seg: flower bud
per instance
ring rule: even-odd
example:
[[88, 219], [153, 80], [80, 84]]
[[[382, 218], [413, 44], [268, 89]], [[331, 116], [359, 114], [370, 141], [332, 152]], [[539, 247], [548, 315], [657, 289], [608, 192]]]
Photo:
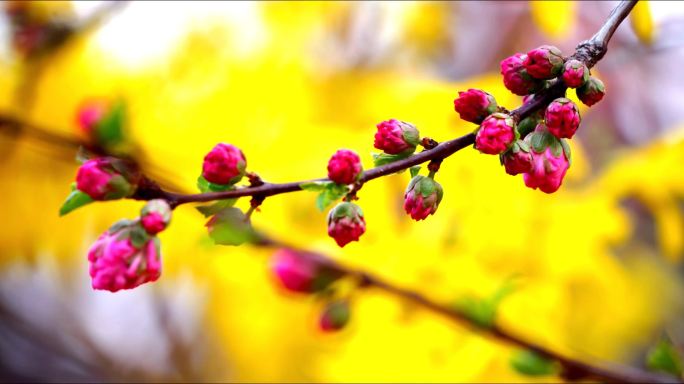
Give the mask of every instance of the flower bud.
[[361, 162], [359, 156], [353, 151], [345, 149], [339, 149], [330, 159], [327, 167], [329, 179], [338, 184], [353, 184], [358, 179], [361, 174], [362, 168]]
[[537, 79], [550, 79], [559, 75], [563, 68], [564, 60], [561, 51], [554, 46], [544, 45], [528, 52], [523, 64], [529, 75]]
[[470, 89], [465, 92], [459, 92], [459, 97], [454, 100], [454, 108], [459, 114], [461, 119], [477, 124], [479, 124], [489, 115], [495, 112], [497, 108], [497, 103], [494, 97], [488, 93], [478, 89]]
[[413, 153], [420, 141], [418, 129], [413, 125], [402, 121], [392, 119], [377, 124], [377, 131], [375, 135], [374, 147], [383, 151], [388, 154], [397, 154], [406, 152]]
[[292, 292], [305, 293], [313, 293], [323, 290], [341, 275], [325, 267], [315, 260], [290, 249], [283, 248], [276, 251], [271, 260], [271, 269], [274, 275], [283, 287]]
[[578, 60], [573, 59], [567, 61], [564, 65], [564, 69], [562, 77], [564, 82], [568, 87], [572, 88], [576, 88], [582, 86], [589, 78], [589, 70], [586, 65], [582, 62]]
[[601, 100], [605, 94], [605, 89], [604, 85], [602, 81], [594, 77], [590, 77], [588, 81], [582, 86], [576, 89], [577, 96], [586, 106], [591, 106], [595, 104]]
[[245, 174], [246, 160], [242, 151], [233, 145], [224, 143], [218, 143], [204, 158], [202, 176], [208, 181], [215, 184], [223, 185], [234, 184], [240, 181]]
[[513, 176], [521, 173], [530, 172], [532, 165], [532, 157], [528, 145], [522, 141], [519, 140], [512, 146], [513, 147], [502, 155], [502, 160], [506, 173]]
[[116, 225], [100, 236], [87, 253], [90, 264], [89, 272], [92, 279], [92, 288], [98, 290], [107, 290], [113, 292], [123, 289], [131, 289], [147, 282], [155, 281], [160, 277], [161, 271], [160, 253], [156, 239], [147, 237], [143, 234], [137, 233], [140, 228], [135, 224], [123, 222], [125, 223]]
[[439, 183], [428, 177], [417, 175], [410, 182], [405, 192], [404, 211], [417, 221], [423, 220], [430, 215], [435, 213], [443, 197], [443, 189]]
[[475, 148], [483, 153], [490, 154], [499, 154], [505, 151], [516, 139], [515, 125], [512, 118], [508, 115], [503, 113], [494, 113], [485, 119], [478, 130], [475, 141]]
[[89, 136], [93, 135], [97, 126], [105, 115], [107, 111], [107, 104], [102, 101], [88, 101], [79, 108], [77, 116], [77, 123], [82, 132]]
[[578, 108], [570, 99], [564, 98], [558, 98], [551, 102], [547, 108], [545, 114], [545, 122], [549, 132], [558, 138], [572, 138], [579, 126], [580, 122], [580, 117]]
[[551, 148], [550, 146], [540, 153], [531, 150], [532, 160], [532, 166], [529, 172], [524, 173], [523, 177], [526, 186], [533, 189], [539, 189], [545, 193], [549, 194], [558, 190], [562, 183], [564, 177], [569, 166], [568, 158], [564, 150], [560, 151], [556, 157]]
[[340, 247], [343, 247], [351, 241], [357, 241], [366, 229], [366, 225], [362, 210], [358, 205], [348, 202], [341, 202], [330, 211], [328, 215], [328, 235], [333, 238]]
[[319, 319], [319, 325], [322, 331], [327, 332], [333, 332], [342, 329], [348, 322], [350, 318], [350, 309], [348, 301], [344, 300], [335, 300], [326, 305]]
[[89, 160], [82, 164], [77, 173], [76, 180], [76, 186], [78, 190], [87, 194], [94, 200], [110, 200], [130, 196], [135, 192], [140, 175], [122, 160], [106, 157]]
[[526, 57], [526, 55], [518, 53], [505, 59], [501, 62], [501, 73], [503, 76], [503, 81], [506, 88], [516, 95], [522, 96], [536, 92], [544, 88], [545, 82], [535, 79], [529, 75], [523, 64]]
[[168, 225], [171, 219], [171, 209], [168, 203], [162, 199], [156, 199], [148, 202], [141, 211], [140, 221], [142, 226], [149, 235], [154, 235], [164, 230]]

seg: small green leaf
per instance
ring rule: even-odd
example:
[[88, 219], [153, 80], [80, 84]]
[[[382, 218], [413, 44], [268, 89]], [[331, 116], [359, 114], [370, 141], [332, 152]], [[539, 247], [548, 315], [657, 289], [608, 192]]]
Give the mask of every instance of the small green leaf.
[[678, 351], [677, 350], [668, 339], [663, 339], [648, 352], [646, 364], [649, 369], [653, 371], [663, 372], [672, 374], [680, 378], [682, 374], [682, 361]]
[[332, 183], [328, 183], [323, 191], [319, 193], [319, 194], [316, 200], [316, 205], [318, 209], [322, 212], [331, 204], [335, 201], [343, 197], [349, 190], [349, 186]]
[[209, 229], [209, 235], [215, 244], [224, 245], [240, 245], [246, 242], [251, 242], [257, 239], [256, 233], [253, 229], [249, 220], [243, 212], [237, 208], [233, 207], [223, 209], [217, 213], [208, 221], [206, 225]]
[[196, 207], [197, 210], [206, 217], [212, 216], [217, 213], [224, 208], [232, 207], [236, 203], [238, 199], [236, 198], [234, 199], [226, 199], [220, 200], [212, 204], [208, 205], [200, 206]]
[[553, 361], [531, 350], [521, 350], [512, 356], [511, 361], [511, 365], [518, 373], [529, 376], [545, 376], [554, 374], [556, 371], [556, 366]]
[[460, 299], [456, 304], [456, 309], [462, 312], [477, 325], [483, 328], [489, 328], [494, 325], [494, 321], [496, 316], [496, 307], [489, 302], [472, 296], [468, 296]]
[[560, 142], [566, 157], [568, 161], [570, 166], [572, 165], [572, 157], [570, 147], [566, 139], [561, 139]]
[[78, 208], [93, 202], [94, 200], [87, 194], [76, 189], [73, 189], [62, 206], [59, 211], [59, 215], [63, 216]]
[[208, 181], [202, 176], [199, 176], [197, 182], [197, 186], [199, 190], [203, 193], [214, 192], [222, 192], [234, 189], [234, 186], [230, 184], [223, 185], [219, 184], [215, 184]]
[[300, 189], [308, 191], [319, 192], [323, 191], [327, 188], [328, 184], [329, 184], [333, 183], [329, 181], [316, 181], [312, 182], [308, 182], [300, 184]]
[[393, 155], [384, 153], [378, 154], [372, 154], [373, 160], [376, 167], [391, 163], [400, 160], [407, 158], [413, 154], [410, 152], [404, 152], [397, 154]]
[[124, 128], [126, 113], [124, 101], [119, 101], [114, 103], [106, 115], [100, 120], [95, 128], [95, 132], [98, 142], [102, 145], [106, 147], [116, 146], [125, 140], [125, 135]]
[[421, 168], [422, 167], [417, 165], [409, 168], [410, 174], [412, 178], [416, 176], [419, 172]]

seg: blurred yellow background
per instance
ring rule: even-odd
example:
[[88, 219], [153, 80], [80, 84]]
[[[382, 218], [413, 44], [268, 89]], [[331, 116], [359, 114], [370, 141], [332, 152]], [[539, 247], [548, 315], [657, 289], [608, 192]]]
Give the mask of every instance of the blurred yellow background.
[[[72, 39], [51, 54], [29, 61], [5, 49], [0, 74], [0, 111], [77, 138], [75, 113], [83, 99], [121, 97], [128, 104], [130, 136], [140, 149], [145, 171], [187, 191], [195, 191], [203, 157], [218, 141], [234, 144], [245, 152], [248, 168], [272, 183], [323, 177], [329, 156], [340, 147], [361, 153], [364, 169], [372, 168], [374, 124], [392, 118], [414, 123], [423, 134], [441, 142], [467, 133], [476, 127], [459, 119], [452, 102], [458, 91], [476, 87], [492, 93], [500, 104], [512, 109], [522, 102], [503, 87], [497, 61], [545, 42], [559, 45], [567, 55], [580, 40], [590, 37], [607, 15], [612, 3], [586, 12], [593, 4], [532, 2], [505, 4], [480, 3], [482, 13], [516, 20], [527, 29], [495, 50], [468, 45], [466, 36], [478, 38], [464, 19], [477, 3], [401, 2], [130, 3], [92, 30]], [[521, 177], [506, 176], [497, 159], [468, 148], [445, 160], [437, 177], [446, 192], [438, 212], [423, 222], [414, 222], [401, 210], [408, 173], [394, 175], [368, 183], [358, 195], [369, 227], [361, 240], [340, 250], [326, 234], [325, 214], [315, 209], [313, 192], [302, 192], [270, 197], [253, 217], [255, 227], [302, 247], [321, 252], [448, 303], [469, 295], [485, 297], [514, 276], [517, 289], [501, 303], [498, 322], [531, 340], [578, 359], [642, 364], [644, 351], [664, 333], [682, 341], [682, 257], [684, 253], [684, 121], [663, 123], [637, 142], [601, 141], [619, 122], [612, 113], [628, 92], [620, 92], [620, 57], [641, 54], [656, 30], [645, 21], [624, 24], [594, 74], [606, 82], [607, 98], [591, 109], [583, 108], [582, 136], [572, 141], [573, 163], [559, 192], [549, 195], [525, 187]], [[128, 200], [93, 204], [60, 218], [56, 215], [76, 172], [75, 152], [20, 133], [0, 135], [0, 211], [4, 217], [0, 238], [0, 291], [4, 309], [26, 325], [47, 332], [42, 337], [78, 356], [91, 371], [53, 367], [56, 378], [110, 378], [116, 380], [255, 381], [359, 381], [446, 382], [557, 380], [522, 376], [510, 368], [511, 348], [388, 295], [370, 290], [353, 294], [351, 324], [337, 334], [322, 334], [315, 325], [321, 302], [279, 291], [267, 267], [270, 249], [212, 246], [204, 227], [204, 218], [190, 206], [178, 207], [168, 230], [162, 233], [163, 274], [158, 282], [115, 294], [91, 291], [85, 252], [94, 239], [119, 218], [135, 217], [143, 203]], [[84, 18], [101, 4], [49, 2], [30, 4], [48, 17]], [[460, 72], [455, 63], [466, 54], [483, 60], [470, 73]], [[32, 353], [16, 353], [14, 370], [30, 372]], [[9, 354], [9, 340], [0, 349]], [[247, 198], [237, 204], [248, 208]]]

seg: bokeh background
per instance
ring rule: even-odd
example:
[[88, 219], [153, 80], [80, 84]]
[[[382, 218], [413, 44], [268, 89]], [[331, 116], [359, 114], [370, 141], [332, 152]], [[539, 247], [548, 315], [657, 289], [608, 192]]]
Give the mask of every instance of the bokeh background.
[[[0, 125], [0, 373], [3, 380], [132, 381], [550, 381], [558, 377], [529, 378], [510, 368], [512, 348], [373, 289], [353, 293], [350, 325], [336, 334], [323, 334], [315, 324], [322, 305], [317, 299], [283, 293], [268, 271], [269, 248], [213, 246], [204, 229], [204, 218], [189, 205], [176, 209], [171, 227], [161, 235], [164, 270], [160, 281], [116, 294], [91, 290], [86, 257], [88, 246], [117, 219], [136, 216], [143, 203], [127, 200], [89, 205], [60, 219], [57, 214], [78, 168], [70, 141], [83, 138], [74, 120], [79, 105], [89, 99], [120, 99], [126, 102], [128, 135], [146, 172], [173, 190], [193, 192], [204, 154], [222, 140], [243, 149], [250, 169], [273, 183], [325, 176], [327, 158], [338, 148], [352, 148], [361, 153], [365, 169], [372, 167], [373, 135], [378, 121], [395, 118], [415, 123], [423, 134], [440, 141], [463, 135], [476, 127], [459, 119], [451, 104], [459, 89], [483, 88], [512, 110], [522, 102], [503, 87], [497, 66], [502, 58], [549, 42], [567, 53], [599, 28], [616, 2], [126, 2], [25, 2], [37, 24], [49, 23], [58, 38], [66, 25], [78, 31], [32, 50], [26, 48], [6, 14], [0, 18], [0, 113], [45, 128], [65, 140], [52, 140], [26, 127]], [[269, 197], [252, 221], [258, 229], [307, 249], [319, 251], [445, 302], [488, 296], [513, 279], [516, 287], [499, 305], [498, 322], [531, 340], [586, 361], [604, 360], [642, 366], [648, 349], [665, 335], [677, 346], [684, 345], [683, 298], [684, 214], [684, 71], [684, 5], [676, 2], [644, 3], [619, 29], [594, 73], [606, 84], [607, 97], [591, 109], [582, 108], [583, 123], [572, 145], [574, 162], [560, 191], [550, 196], [524, 187], [521, 177], [506, 176], [497, 159], [467, 148], [446, 160], [437, 178], [446, 191], [438, 213], [416, 224], [401, 210], [408, 173], [371, 182], [359, 193], [369, 228], [361, 240], [340, 250], [326, 234], [325, 214], [315, 209], [313, 192]]]

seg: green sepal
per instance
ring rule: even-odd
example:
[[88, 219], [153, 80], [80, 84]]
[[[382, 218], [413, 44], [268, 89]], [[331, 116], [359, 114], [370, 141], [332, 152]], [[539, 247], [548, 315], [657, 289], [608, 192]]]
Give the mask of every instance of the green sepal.
[[529, 116], [519, 122], [516, 129], [520, 136], [524, 137], [533, 132], [537, 125], [539, 121], [538, 117], [534, 116]]
[[127, 227], [131, 226], [137, 222], [134, 220], [125, 219], [121, 219], [112, 225], [108, 230], [108, 232], [113, 233], [118, 232]]
[[519, 373], [528, 376], [547, 376], [556, 373], [557, 369], [557, 365], [551, 360], [534, 351], [528, 349], [519, 351], [513, 355], [510, 362], [512, 367]]
[[149, 241], [151, 237], [147, 233], [141, 225], [133, 225], [129, 233], [129, 237], [132, 245], [137, 248], [140, 249]]
[[75, 188], [75, 182], [72, 186], [72, 190], [61, 207], [59, 211], [59, 215], [63, 216], [78, 208], [91, 203], [94, 201], [90, 196], [83, 192]]
[[421, 166], [415, 165], [417, 166], [410, 167], [409, 170], [411, 177], [413, 178], [418, 175], [419, 172], [421, 168]]
[[233, 207], [229, 207], [223, 209], [218, 212], [208, 221], [206, 225], [209, 229], [209, 235], [216, 245], [232, 245], [236, 246], [248, 242], [252, 242], [258, 239], [258, 237], [246, 215], [240, 209]]
[[125, 138], [125, 131], [124, 127], [126, 115], [125, 103], [122, 101], [116, 101], [111, 107], [94, 128], [95, 137], [100, 145], [109, 148], [114, 147], [124, 142]]
[[570, 166], [572, 165], [572, 157], [570, 147], [566, 139], [562, 139], [561, 138], [560, 143]]
[[536, 131], [528, 135], [527, 139], [530, 147], [534, 152], [539, 153], [543, 153], [546, 149], [550, 147], [555, 156], [559, 156], [562, 150], [561, 142], [552, 134], [545, 130], [540, 131]]
[[682, 376], [682, 361], [678, 350], [673, 345], [669, 339], [661, 339], [654, 347], [649, 350], [646, 360], [646, 364], [649, 369], [653, 371], [664, 372], [680, 377]]
[[[414, 127], [415, 128], [413, 129], [403, 129], [402, 135], [405, 141], [413, 147], [410, 151], [410, 153], [413, 153], [418, 145], [420, 144], [420, 136], [418, 131], [415, 127], [416, 126], [410, 125]], [[404, 124], [408, 124], [410, 123], [401, 122]]]
[[234, 185], [230, 184], [224, 184], [226, 185], [212, 183], [208, 181], [202, 176], [200, 175], [197, 180], [197, 186], [199, 190], [203, 193], [216, 192], [222, 192], [234, 189]]

